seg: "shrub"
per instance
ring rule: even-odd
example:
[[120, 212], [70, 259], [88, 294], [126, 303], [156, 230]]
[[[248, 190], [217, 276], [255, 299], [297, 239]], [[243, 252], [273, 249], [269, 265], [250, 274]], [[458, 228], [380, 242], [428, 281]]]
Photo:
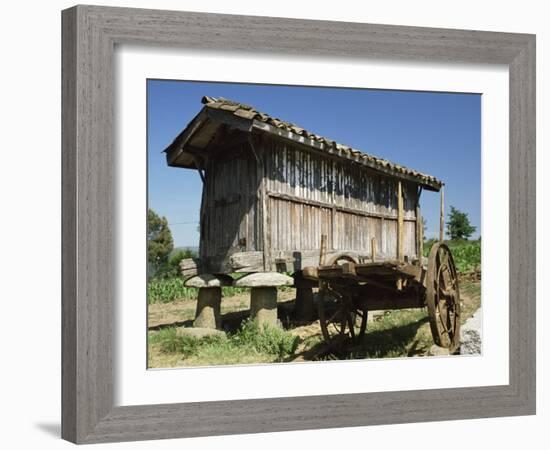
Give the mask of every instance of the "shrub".
[[189, 357], [197, 355], [201, 347], [208, 345], [218, 345], [227, 339], [220, 336], [206, 336], [200, 339], [189, 335], [178, 334], [176, 328], [167, 328], [157, 332], [151, 339], [151, 343], [160, 343], [161, 351], [165, 353], [180, 353], [184, 355], [184, 357]]
[[167, 328], [152, 334], [150, 338], [150, 344], [160, 344], [160, 350], [165, 353], [180, 353], [186, 358], [196, 357], [200, 361], [204, 355], [215, 355], [215, 361], [228, 361], [257, 359], [259, 355], [271, 360], [279, 361], [295, 353], [300, 338], [277, 327], [265, 325], [261, 327], [255, 321], [247, 320], [241, 324], [240, 329], [234, 334], [227, 337], [219, 336], [206, 336], [201, 338], [178, 334], [176, 328]]
[[263, 353], [275, 356], [281, 359], [294, 353], [298, 344], [298, 338], [280, 328], [264, 324], [261, 328], [256, 321], [250, 319], [243, 322], [239, 330], [231, 338], [232, 342], [239, 346], [249, 346], [259, 353]]

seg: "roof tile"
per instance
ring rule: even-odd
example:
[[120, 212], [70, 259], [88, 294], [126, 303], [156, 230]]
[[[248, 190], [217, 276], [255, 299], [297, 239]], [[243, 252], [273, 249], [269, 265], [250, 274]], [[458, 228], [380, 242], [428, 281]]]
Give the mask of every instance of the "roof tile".
[[236, 116], [250, 120], [257, 120], [287, 131], [300, 135], [324, 144], [327, 146], [326, 150], [331, 152], [333, 148], [348, 155], [352, 155], [357, 158], [368, 161], [383, 168], [389, 169], [397, 173], [407, 174], [424, 181], [429, 181], [440, 185], [444, 184], [435, 177], [405, 167], [352, 148], [306, 130], [296, 125], [271, 116], [265, 113], [257, 111], [251, 106], [223, 98], [217, 98], [205, 96], [201, 101], [206, 107], [231, 112]]

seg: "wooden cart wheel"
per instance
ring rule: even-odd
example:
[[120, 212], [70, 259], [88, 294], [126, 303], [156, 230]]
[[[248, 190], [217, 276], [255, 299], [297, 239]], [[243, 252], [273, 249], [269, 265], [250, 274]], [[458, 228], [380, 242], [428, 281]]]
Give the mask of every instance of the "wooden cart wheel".
[[452, 255], [448, 246], [443, 243], [437, 243], [432, 246], [429, 254], [426, 281], [426, 300], [429, 316], [432, 335], [435, 343], [440, 346], [449, 349], [451, 353], [456, 351], [460, 343], [460, 300], [458, 276]]
[[346, 343], [354, 343], [359, 341], [364, 337], [366, 329], [368, 312], [359, 308], [355, 305], [351, 297], [343, 295], [330, 287], [327, 282], [322, 282], [319, 289], [319, 297], [318, 304], [320, 324], [324, 340], [330, 346], [334, 348], [340, 348]]

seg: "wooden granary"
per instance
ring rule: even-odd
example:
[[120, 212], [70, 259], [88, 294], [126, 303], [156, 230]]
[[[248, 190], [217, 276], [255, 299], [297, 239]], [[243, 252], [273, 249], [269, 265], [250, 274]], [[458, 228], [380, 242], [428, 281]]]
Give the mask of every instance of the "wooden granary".
[[[202, 109], [166, 150], [168, 165], [198, 170], [203, 181], [200, 221], [200, 254], [198, 259], [182, 261], [182, 274], [187, 278], [186, 285], [199, 288], [195, 326], [219, 328], [220, 318], [221, 286], [230, 284], [251, 288], [250, 316], [261, 323], [277, 324], [277, 286], [294, 284], [296, 288], [295, 317], [308, 320], [313, 319], [313, 289], [318, 287], [317, 302], [319, 323], [325, 341], [332, 347], [363, 339], [367, 324], [367, 311], [427, 307], [434, 342], [454, 352], [459, 347], [460, 329], [460, 298], [457, 272], [450, 249], [443, 241], [443, 183], [436, 178], [353, 149], [309, 132], [297, 126], [257, 111], [250, 106], [219, 98], [204, 97]], [[440, 240], [432, 246], [426, 261], [423, 257], [423, 224], [419, 203], [422, 189], [441, 192]], [[250, 272], [245, 276], [234, 281], [227, 273]], [[292, 277], [276, 272], [292, 272]]]
[[326, 236], [326, 258], [329, 262], [340, 254], [346, 254], [356, 261], [397, 259], [411, 262], [418, 259], [421, 253], [423, 228], [419, 205], [421, 190], [439, 191], [444, 184], [436, 178], [353, 149], [307, 131], [297, 126], [262, 113], [249, 106], [221, 98], [204, 97], [202, 109], [166, 149], [167, 162], [170, 166], [198, 170], [204, 183], [200, 216], [200, 260], [188, 264], [189, 275], [195, 272], [217, 273], [286, 271], [294, 272], [319, 263], [322, 235]]

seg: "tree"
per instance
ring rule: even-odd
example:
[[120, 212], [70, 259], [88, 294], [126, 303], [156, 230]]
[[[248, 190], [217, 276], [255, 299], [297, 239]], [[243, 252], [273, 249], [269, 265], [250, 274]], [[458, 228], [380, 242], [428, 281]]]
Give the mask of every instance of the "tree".
[[451, 206], [451, 210], [449, 214], [449, 219], [447, 223], [447, 233], [451, 240], [463, 239], [467, 239], [476, 231], [476, 227], [471, 225], [467, 214]]
[[167, 263], [169, 255], [173, 249], [173, 238], [166, 218], [158, 216], [152, 209], [149, 209], [147, 219], [147, 251], [148, 262], [154, 274]]

